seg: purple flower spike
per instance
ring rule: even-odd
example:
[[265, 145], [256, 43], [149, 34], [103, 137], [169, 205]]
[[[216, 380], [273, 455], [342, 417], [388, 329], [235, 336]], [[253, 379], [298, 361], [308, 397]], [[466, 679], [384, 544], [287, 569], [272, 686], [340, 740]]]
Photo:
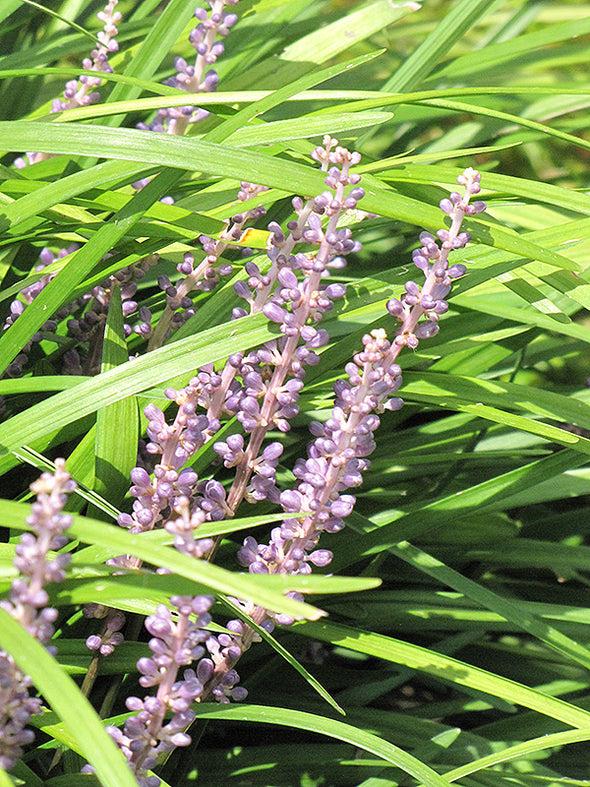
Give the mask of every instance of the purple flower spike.
[[[188, 746], [191, 740], [184, 730], [195, 717], [189, 706], [203, 694], [203, 678], [212, 677], [206, 668], [185, 670], [182, 679], [177, 679], [180, 667], [199, 660], [206, 652], [207, 642], [212, 639], [206, 628], [211, 621], [209, 610], [213, 603], [213, 597], [190, 598], [177, 596], [170, 600], [179, 612], [175, 619], [167, 606], [159, 605], [154, 615], [147, 617], [145, 625], [152, 637], [149, 644], [153, 656], [140, 658], [137, 666], [142, 676], [139, 682], [144, 687], [158, 686], [156, 696], [129, 697], [126, 705], [136, 715], [128, 718], [122, 731], [115, 727], [107, 727], [108, 732], [126, 756], [140, 784], [148, 784], [150, 778], [145, 774], [155, 766], [159, 755], [176, 746]], [[166, 723], [165, 716], [168, 710], [173, 713]]]
[[[237, 21], [237, 14], [225, 12], [224, 7], [238, 4], [236, 0], [209, 0], [210, 10], [199, 7], [194, 11], [198, 23], [188, 37], [197, 54], [194, 64], [188, 64], [184, 58], [176, 57], [174, 64], [177, 73], [165, 82], [169, 85], [189, 93], [215, 92], [219, 79], [215, 70], [210, 68], [224, 53], [224, 44], [217, 38], [226, 36]], [[140, 128], [168, 134], [180, 135], [184, 134], [189, 124], [200, 121], [208, 116], [208, 112], [191, 105], [160, 110], [155, 120], [149, 126], [141, 123]]]
[[[99, 73], [112, 73], [112, 69], [108, 62], [108, 56], [118, 50], [118, 45], [116, 39], [118, 33], [117, 24], [122, 18], [120, 13], [115, 10], [119, 0], [108, 0], [103, 10], [97, 14], [98, 19], [103, 22], [103, 30], [96, 34], [99, 44], [91, 53], [91, 57], [83, 59], [82, 65], [84, 69], [97, 72], [97, 77], [91, 77], [86, 74], [67, 82], [63, 94], [63, 99], [55, 99], [52, 103], [51, 113], [65, 111], [74, 108], [88, 106], [100, 100], [100, 94], [92, 89], [103, 84]], [[26, 153], [26, 158], [20, 158], [15, 161], [16, 166], [20, 168], [50, 158], [50, 153]]]
[[[166, 391], [179, 408], [178, 416], [170, 426], [154, 405], [146, 410], [151, 451], [163, 457], [152, 474], [133, 472], [135, 504], [132, 520], [140, 525], [142, 512], [151, 523], [163, 519], [179, 550], [200, 559], [213, 544], [208, 540], [195, 537], [201, 523], [232, 516], [243, 500], [269, 500], [281, 505], [286, 515], [281, 525], [273, 527], [267, 545], [248, 535], [237, 555], [240, 564], [254, 574], [309, 574], [314, 567], [326, 569], [332, 561], [332, 552], [318, 545], [322, 532], [337, 533], [355, 506], [355, 497], [348, 492], [361, 485], [382, 411], [399, 409], [403, 402], [395, 395], [403, 381], [396, 359], [402, 347], [416, 348], [421, 340], [437, 334], [439, 317], [448, 310], [447, 299], [453, 279], [465, 273], [462, 265], [449, 266], [449, 255], [458, 253], [470, 239], [460, 228], [465, 215], [470, 215], [470, 198], [480, 190], [478, 173], [468, 169], [460, 179], [466, 194], [454, 193], [441, 205], [450, 225], [435, 234], [423, 233], [413, 258], [425, 281], [408, 281], [401, 296], [388, 300], [387, 309], [399, 322], [391, 340], [382, 328], [363, 336], [362, 347], [346, 366], [347, 378], [336, 382], [333, 412], [324, 423], [314, 422], [307, 457], [298, 460], [293, 469], [295, 488], [279, 491], [275, 477], [283, 446], [275, 441], [265, 446], [268, 429], [287, 430], [296, 415], [306, 367], [317, 362], [330, 337], [318, 325], [344, 291], [343, 285], [325, 283], [331, 266], [359, 248], [349, 229], [338, 228], [338, 218], [362, 195], [357, 176], [349, 170], [360, 159], [328, 137], [313, 153], [325, 174], [326, 190], [311, 199], [292, 201], [298, 220], [289, 222], [286, 231], [271, 223], [267, 265], [250, 260], [245, 267], [246, 279], [236, 289], [254, 315], [261, 312], [278, 325], [277, 338], [247, 353], [234, 353], [219, 374], [211, 367], [202, 368], [185, 391]], [[209, 604], [181, 597], [173, 600], [178, 615], [161, 606], [147, 621], [152, 654], [140, 660], [141, 685], [158, 687], [155, 697], [129, 698], [128, 707], [136, 715], [127, 721], [124, 731], [112, 730], [112, 735], [127, 755], [142, 785], [161, 752], [189, 742], [182, 726], [191, 720], [190, 702], [242, 700], [246, 695], [234, 666], [259, 635], [243, 621], [229, 621], [221, 634], [207, 632]], [[198, 481], [193, 473], [181, 481], [190, 451], [210, 440], [224, 414], [234, 415], [247, 435], [229, 435], [213, 445], [226, 468], [236, 467], [234, 480], [228, 492], [215, 478]], [[274, 622], [288, 626], [294, 619], [239, 600], [234, 600], [255, 623], [270, 631]], [[199, 10], [194, 46], [201, 53], [207, 32], [220, 23], [213, 6], [211, 14]], [[203, 250], [208, 258], [216, 255], [216, 241], [202, 239]], [[195, 660], [197, 665], [179, 678], [178, 668]], [[309, 245], [304, 252], [294, 247], [301, 242]], [[190, 77], [190, 66], [176, 64]], [[199, 408], [208, 410], [202, 421]], [[168, 282], [161, 281], [168, 295]]]
[[[71, 555], [62, 552], [50, 561], [48, 552], [63, 549], [67, 540], [64, 533], [71, 523], [71, 516], [61, 513], [69, 495], [77, 486], [65, 469], [65, 459], [56, 459], [54, 474], [44, 473], [30, 487], [36, 498], [26, 523], [34, 533], [25, 533], [16, 547], [16, 556], [13, 563], [20, 576], [12, 582], [8, 601], [0, 602], [1, 606], [33, 636], [46, 646], [53, 636], [57, 610], [45, 607], [49, 597], [44, 588], [45, 583], [63, 581]], [[30, 717], [42, 711], [41, 699], [29, 697], [30, 678], [21, 671], [13, 659], [6, 651], [0, 650], [0, 767], [9, 771], [22, 756], [24, 746], [34, 741], [34, 732], [24, 729]]]
[[[472, 195], [479, 193], [480, 174], [468, 168], [457, 180], [465, 189], [465, 196], [455, 193], [441, 203], [441, 209], [451, 218], [451, 227], [437, 233], [440, 245], [431, 233], [424, 232], [419, 236], [422, 247], [414, 252], [414, 263], [426, 276], [423, 286], [408, 280], [401, 298], [391, 298], [387, 303], [387, 311], [401, 323], [392, 342], [381, 328], [363, 336], [363, 348], [345, 368], [349, 379], [337, 381], [334, 387], [335, 403], [331, 416], [323, 423], [313, 422], [310, 429], [315, 438], [308, 449], [308, 459], [299, 459], [292, 470], [298, 481], [296, 488], [280, 492], [279, 501], [287, 516], [280, 527], [274, 528], [268, 545], [258, 544], [251, 536], [246, 539], [238, 555], [239, 562], [253, 573], [305, 574], [311, 570], [310, 563], [321, 568], [329, 565], [332, 555], [328, 550], [316, 549], [321, 532], [337, 533], [344, 525], [343, 519], [352, 512], [356, 499], [344, 491], [362, 484], [362, 473], [370, 466], [366, 458], [374, 449], [373, 433], [379, 426], [378, 412], [399, 409], [404, 402], [394, 394], [401, 385], [401, 370], [395, 361], [402, 347], [417, 348], [419, 340], [434, 336], [439, 331], [438, 318], [448, 310], [446, 299], [453, 280], [466, 273], [463, 264], [448, 265], [449, 252], [465, 246], [469, 239], [468, 233], [459, 232], [464, 216], [471, 215], [469, 202]], [[321, 149], [314, 152], [318, 160], [329, 161], [329, 154]], [[286, 616], [270, 614], [278, 623], [289, 624]], [[324, 237], [335, 242], [338, 235], [326, 232]], [[330, 169], [330, 180], [335, 183], [340, 177]], [[316, 220], [312, 225], [314, 232], [320, 231]], [[313, 332], [302, 333], [303, 338], [310, 338]], [[329, 203], [323, 200], [324, 210], [329, 211]]]

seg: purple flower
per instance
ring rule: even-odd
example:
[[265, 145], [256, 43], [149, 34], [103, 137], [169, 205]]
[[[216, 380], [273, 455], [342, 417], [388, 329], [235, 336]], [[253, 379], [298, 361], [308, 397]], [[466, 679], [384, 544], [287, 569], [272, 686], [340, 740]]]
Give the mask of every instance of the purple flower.
[[[119, 0], [109, 0], [103, 10], [96, 15], [103, 23], [103, 30], [96, 34], [100, 44], [91, 52], [91, 57], [83, 59], [82, 65], [85, 70], [90, 70], [99, 73], [111, 73], [112, 69], [108, 62], [108, 55], [118, 50], [118, 45], [116, 39], [118, 33], [117, 24], [121, 19], [121, 14], [115, 10]], [[53, 113], [90, 105], [100, 100], [100, 94], [91, 89], [101, 85], [102, 81], [99, 76], [93, 77], [84, 74], [77, 79], [69, 80], [66, 84], [63, 94], [63, 99], [54, 99], [51, 109]], [[18, 169], [49, 158], [51, 154], [28, 152], [25, 158], [19, 158], [14, 162]]]
[[[30, 487], [36, 498], [26, 522], [33, 532], [24, 534], [16, 548], [13, 564], [20, 574], [12, 583], [8, 601], [0, 602], [1, 606], [33, 636], [47, 646], [53, 635], [57, 610], [47, 606], [48, 596], [44, 587], [48, 582], [61, 582], [65, 577], [65, 570], [70, 560], [70, 554], [60, 553], [50, 560], [48, 552], [62, 550], [67, 540], [64, 533], [71, 523], [71, 516], [61, 513], [69, 495], [77, 486], [65, 469], [65, 459], [56, 459], [54, 474], [44, 473]], [[41, 712], [41, 699], [29, 697], [28, 689], [32, 684], [30, 678], [21, 671], [13, 659], [7, 652], [0, 650], [0, 767], [9, 771], [22, 755], [24, 746], [34, 740], [34, 732], [24, 729], [31, 716]]]
[[[159, 779], [145, 775], [156, 765], [159, 755], [173, 748], [190, 745], [191, 739], [184, 729], [195, 719], [190, 705], [205, 696], [205, 685], [209, 683], [207, 692], [222, 702], [228, 702], [229, 698], [244, 699], [246, 691], [237, 685], [240, 678], [232, 667], [242, 651], [235, 644], [233, 634], [213, 636], [206, 630], [212, 620], [209, 611], [214, 599], [208, 596], [190, 597], [177, 596], [170, 599], [178, 614], [174, 618], [166, 605], [159, 605], [155, 613], [146, 619], [145, 626], [152, 637], [148, 643], [153, 655], [140, 658], [137, 665], [141, 675], [139, 682], [143, 688], [157, 687], [156, 694], [140, 697], [130, 696], [125, 704], [135, 715], [128, 718], [122, 731], [115, 727], [107, 727], [108, 732], [126, 756], [140, 784], [157, 786]], [[216, 678], [216, 665], [225, 663], [229, 665]], [[187, 668], [179, 678], [180, 668], [198, 662], [197, 670]], [[239, 621], [235, 621], [233, 627], [238, 633], [241, 629]], [[168, 711], [172, 714], [167, 722], [165, 717]]]
[[[189, 64], [183, 57], [177, 57], [174, 62], [176, 72], [174, 76], [166, 80], [166, 84], [183, 91], [192, 93], [213, 92], [217, 89], [219, 78], [217, 72], [209, 67], [224, 53], [224, 44], [217, 38], [227, 36], [231, 28], [237, 21], [237, 15], [224, 11], [224, 6], [232, 6], [237, 4], [238, 0], [208, 0], [211, 10], [199, 7], [194, 11], [198, 22], [189, 35], [189, 40], [196, 52], [195, 64]], [[155, 120], [148, 124], [139, 124], [140, 129], [176, 135], [184, 134], [189, 124], [198, 122], [208, 116], [209, 112], [191, 105], [158, 110]]]
[[[311, 564], [322, 568], [330, 564], [331, 551], [316, 548], [321, 531], [336, 532], [343, 527], [343, 521], [353, 510], [355, 498], [343, 491], [362, 484], [362, 473], [370, 466], [366, 458], [374, 449], [373, 433], [379, 426], [379, 413], [386, 409], [398, 409], [403, 403], [395, 394], [402, 382], [400, 367], [394, 362], [403, 346], [415, 348], [420, 340], [434, 336], [439, 331], [438, 318], [449, 309], [446, 300], [453, 280], [466, 272], [463, 265], [448, 266], [449, 252], [463, 247], [469, 240], [468, 234], [460, 231], [464, 215], [472, 215], [470, 199], [480, 191], [480, 174], [468, 168], [457, 180], [465, 189], [464, 196], [454, 192], [440, 207], [451, 218], [451, 227], [437, 232], [437, 239], [427, 231], [420, 234], [421, 248], [414, 253], [414, 262], [426, 277], [423, 286], [411, 280], [405, 284], [405, 293], [399, 298], [391, 298], [387, 303], [387, 311], [402, 324], [391, 341], [383, 329], [376, 329], [363, 337], [363, 347], [346, 366], [348, 380], [338, 380], [334, 387], [335, 401], [331, 416], [323, 423], [313, 422], [310, 429], [315, 438], [308, 448], [308, 458], [297, 460], [293, 472], [298, 481], [296, 488], [280, 492], [279, 501], [288, 516], [281, 526], [273, 529], [268, 545], [259, 544], [251, 537], [246, 538], [238, 554], [239, 563], [253, 573], [277, 573], [290, 574], [309, 573]], [[315, 219], [307, 241], [320, 237], [322, 227]], [[323, 161], [330, 160], [329, 153], [316, 150], [313, 156]], [[339, 183], [342, 176], [330, 169], [329, 183]], [[273, 616], [279, 623], [282, 616]], [[337, 239], [336, 232], [329, 236]], [[478, 203], [476, 213], [482, 209]]]

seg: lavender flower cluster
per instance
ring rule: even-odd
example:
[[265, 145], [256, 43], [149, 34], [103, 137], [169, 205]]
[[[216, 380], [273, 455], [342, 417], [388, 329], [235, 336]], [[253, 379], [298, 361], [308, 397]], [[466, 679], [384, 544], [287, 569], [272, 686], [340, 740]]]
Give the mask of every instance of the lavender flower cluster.
[[[157, 787], [161, 783], [159, 777], [146, 773], [155, 766], [160, 755], [174, 748], [190, 745], [191, 739], [186, 730], [195, 717], [190, 704], [211, 699], [224, 703], [246, 699], [247, 691], [239, 685], [240, 677], [234, 668], [243, 651], [238, 642], [241, 634], [247, 628], [239, 621], [229, 621], [228, 633], [215, 636], [206, 629], [212, 621], [209, 611], [215, 601], [211, 596], [183, 597], [175, 596], [169, 601], [176, 612], [175, 616], [167, 606], [161, 605], [145, 620], [145, 626], [151, 637], [149, 644], [152, 655], [138, 660], [139, 682], [143, 688], [158, 687], [156, 694], [143, 697], [131, 696], [126, 701], [126, 707], [135, 714], [126, 719], [123, 730], [109, 725], [107, 731], [125, 755], [141, 787]], [[181, 679], [179, 673], [181, 667], [196, 663], [196, 669], [185, 669]], [[91, 767], [85, 766], [84, 772], [92, 772]], [[166, 713], [172, 714], [167, 722]]]
[[[137, 665], [141, 675], [139, 682], [143, 688], [158, 686], [156, 695], [141, 699], [135, 696], [129, 697], [126, 702], [127, 708], [137, 714], [127, 719], [123, 732], [111, 726], [107, 730], [126, 756], [142, 787], [158, 787], [160, 779], [154, 776], [145, 776], [146, 772], [154, 767], [160, 754], [190, 743], [190, 737], [183, 731], [195, 718], [189, 706], [201, 696], [204, 686], [213, 669], [210, 659], [203, 658], [205, 651], [204, 644], [209, 637], [206, 628], [212, 620], [208, 612], [215, 599], [206, 596], [193, 598], [185, 597], [171, 597], [171, 604], [178, 610], [175, 620], [169, 608], [162, 604], [146, 619], [145, 626], [152, 637], [149, 644], [153, 656], [140, 658]], [[177, 680], [180, 667], [189, 665], [195, 661], [199, 662], [197, 671], [186, 669], [181, 680]], [[174, 715], [165, 724], [165, 715], [168, 710]]]
[[[61, 550], [68, 541], [64, 533], [71, 524], [71, 516], [62, 513], [68, 495], [75, 490], [76, 484], [65, 469], [65, 461], [59, 458], [55, 463], [55, 474], [45, 473], [29, 487], [37, 497], [26, 520], [33, 532], [24, 534], [16, 548], [13, 563], [20, 575], [12, 582], [8, 601], [0, 601], [0, 605], [34, 637], [47, 647], [50, 652], [55, 652], [48, 644], [53, 636], [57, 610], [48, 606], [49, 597], [45, 588], [45, 584], [62, 582], [65, 578], [65, 571], [70, 561], [69, 553], [60, 553], [50, 559], [49, 552]], [[23, 753], [23, 747], [34, 739], [34, 733], [25, 728], [32, 715], [42, 713], [41, 699], [29, 696], [30, 678], [20, 670], [13, 658], [6, 651], [0, 650], [0, 767], [6, 770], [11, 769]]]
[[[313, 154], [326, 173], [326, 191], [306, 203], [295, 198], [294, 206], [298, 219], [289, 223], [287, 237], [278, 224], [272, 222], [266, 274], [255, 263], [246, 263], [247, 282], [236, 283], [236, 293], [249, 303], [251, 312], [261, 311], [278, 324], [282, 337], [250, 353], [233, 355], [219, 374], [210, 366], [203, 368], [183, 390], [166, 389], [166, 396], [179, 407], [173, 425], [167, 425], [163, 411], [151, 404], [144, 411], [149, 420], [147, 452], [159, 457], [152, 478], [142, 466], [132, 470], [133, 514], [121, 514], [119, 523], [137, 533], [163, 525], [175, 538], [176, 548], [198, 559], [211, 553], [213, 541], [198, 538], [198, 528], [203, 522], [231, 517], [244, 498], [252, 502], [265, 499], [278, 501], [279, 493], [274, 479], [283, 446], [276, 440], [260, 450], [268, 430], [274, 426], [285, 432], [290, 428], [289, 421], [298, 412], [297, 403], [307, 367], [320, 361], [316, 351], [328, 343], [327, 331], [314, 327], [333, 306], [333, 300], [344, 295], [343, 285], [324, 283], [331, 267], [341, 269], [345, 255], [360, 248], [348, 229], [336, 228], [342, 212], [354, 207], [364, 192], [358, 186], [359, 177], [349, 171], [361, 158], [340, 146], [328, 136]], [[226, 623], [227, 634], [202, 636], [207, 654], [200, 659], [196, 674], [200, 683], [199, 702], [211, 698], [224, 702], [246, 696], [233, 665], [258, 637], [254, 630], [238, 619]], [[125, 751], [137, 777], [150, 787], [157, 782], [145, 773], [170, 740], [161, 723], [156, 723], [148, 711], [153, 701], [147, 697], [140, 708], [135, 698], [129, 708], [140, 712], [126, 723], [124, 733], [111, 733]], [[236, 415], [249, 441], [238, 433], [214, 444], [215, 451], [237, 475], [228, 494], [217, 479], [201, 479], [185, 464], [220, 428], [221, 418]], [[266, 612], [242, 600], [242, 610], [270, 632], [274, 624]], [[128, 556], [113, 561], [119, 566], [139, 568], [139, 561]], [[233, 311], [234, 320], [248, 314], [241, 306]], [[158, 654], [163, 646], [153, 639], [149, 645]], [[316, 251], [293, 252], [298, 243]], [[169, 660], [171, 671], [177, 663]]]
[[[119, 0], [109, 0], [103, 10], [97, 14], [98, 19], [103, 22], [103, 30], [99, 32], [97, 36], [99, 43], [97, 47], [92, 50], [90, 57], [84, 59], [82, 65], [85, 70], [100, 73], [112, 73], [113, 70], [108, 61], [109, 55], [118, 51], [118, 44], [116, 38], [118, 33], [117, 24], [121, 19], [121, 13], [115, 10]], [[90, 105], [100, 101], [100, 94], [92, 88], [98, 87], [103, 83], [99, 76], [94, 77], [84, 74], [66, 83], [63, 98], [57, 98], [52, 102], [51, 111], [53, 113]], [[25, 158], [17, 158], [14, 163], [19, 169], [46, 159], [51, 155], [46, 153], [28, 152]]]
[[[272, 234], [268, 252], [268, 270], [264, 274], [254, 262], [246, 262], [247, 280], [235, 283], [236, 293], [249, 304], [251, 314], [261, 311], [279, 326], [282, 336], [247, 354], [233, 354], [219, 373], [208, 365], [181, 391], [166, 389], [166, 396], [179, 406], [174, 424], [167, 426], [163, 411], [151, 404], [147, 409], [149, 442], [147, 452], [162, 457], [155, 467], [153, 481], [141, 466], [132, 472], [133, 515], [123, 514], [118, 522], [136, 532], [152, 528], [175, 511], [183, 510], [184, 529], [188, 515], [196, 528], [204, 518], [212, 520], [230, 517], [244, 497], [253, 502], [268, 499], [275, 502], [279, 499], [274, 480], [282, 445], [274, 441], [258, 456], [267, 431], [274, 426], [285, 433], [290, 428], [289, 422], [298, 412], [297, 400], [304, 383], [305, 367], [319, 363], [317, 351], [328, 342], [328, 332], [316, 326], [333, 307], [334, 300], [343, 296], [346, 288], [338, 283], [324, 283], [330, 268], [342, 268], [345, 255], [359, 248], [348, 229], [336, 229], [341, 213], [355, 206], [364, 193], [358, 186], [358, 177], [348, 171], [359, 159], [328, 136], [313, 154], [327, 172], [326, 184], [330, 189], [305, 203], [297, 197], [293, 203], [299, 220], [288, 223], [288, 237], [274, 221], [268, 226]], [[216, 480], [199, 481], [193, 472], [182, 467], [219, 430], [223, 416], [236, 416], [249, 440], [237, 433], [213, 445], [227, 468], [236, 467], [236, 478], [227, 496], [222, 485]], [[297, 243], [316, 247], [316, 252], [293, 252]], [[249, 312], [240, 306], [233, 311], [233, 319], [239, 319]], [[187, 515], [185, 498], [193, 502]], [[322, 228], [322, 216], [327, 217], [327, 226]], [[345, 196], [346, 187], [354, 188]]]
[[[373, 434], [380, 424], [378, 414], [386, 409], [395, 410], [402, 406], [402, 400], [394, 395], [402, 383], [401, 368], [394, 362], [404, 345], [415, 349], [421, 339], [437, 334], [439, 316], [447, 311], [449, 305], [444, 299], [450, 291], [452, 282], [466, 273], [464, 265], [449, 265], [449, 252], [465, 247], [470, 234], [460, 231], [463, 218], [485, 210], [485, 202], [479, 201], [470, 204], [471, 197], [480, 193], [480, 174], [469, 167], [457, 180], [465, 189], [463, 196], [455, 192], [441, 203], [441, 209], [451, 217], [451, 228], [437, 231], [438, 242], [429, 232], [420, 234], [421, 247], [414, 252], [414, 264], [426, 277], [422, 287], [411, 280], [405, 284], [406, 293], [400, 300], [393, 298], [388, 301], [387, 309], [401, 324], [391, 342], [382, 328], [363, 336], [363, 348], [345, 368], [348, 378], [335, 383], [335, 405], [331, 416], [325, 423], [313, 422], [310, 428], [315, 437], [308, 450], [308, 458], [298, 460], [293, 471], [298, 481], [297, 488], [280, 493], [279, 501], [289, 516], [281, 526], [273, 529], [270, 544], [259, 545], [253, 537], [247, 537], [239, 554], [240, 563], [254, 573], [309, 573], [312, 565], [324, 567], [331, 563], [332, 555], [328, 550], [316, 549], [321, 532], [338, 532], [344, 525], [343, 519], [354, 509], [355, 497], [342, 492], [362, 484], [362, 475], [370, 465], [366, 457], [372, 453], [375, 444]], [[302, 512], [312, 512], [304, 517], [297, 517]]]
[[[217, 37], [226, 37], [238, 18], [236, 14], [227, 12], [224, 6], [236, 6], [239, 0], [208, 0], [210, 11], [201, 7], [196, 8], [195, 13], [198, 23], [189, 35], [189, 39], [197, 54], [194, 65], [188, 64], [184, 58], [176, 57], [174, 64], [177, 73], [165, 82], [169, 85], [190, 93], [215, 92], [219, 81], [218, 73], [213, 69], [205, 70], [224, 54], [224, 45]], [[137, 125], [140, 129], [176, 135], [183, 135], [190, 124], [201, 121], [208, 116], [209, 112], [191, 105], [181, 107], [160, 109], [155, 119], [149, 124], [144, 123]]]
[[[281, 525], [272, 530], [270, 542], [262, 545], [249, 535], [238, 553], [239, 563], [253, 573], [307, 574], [332, 562], [332, 551], [317, 546], [322, 532], [338, 533], [356, 501], [347, 491], [360, 485], [367, 470], [381, 411], [399, 409], [403, 403], [395, 394], [403, 381], [396, 359], [403, 346], [413, 347], [436, 332], [439, 316], [448, 310], [447, 297], [453, 281], [466, 273], [463, 265], [449, 265], [449, 252], [465, 247], [470, 235], [461, 231], [462, 218], [485, 210], [485, 203], [470, 201], [480, 190], [480, 174], [470, 168], [458, 179], [465, 191], [441, 202], [441, 209], [452, 219], [450, 228], [420, 235], [422, 247], [413, 254], [416, 267], [425, 275], [423, 286], [407, 281], [403, 298], [388, 301], [387, 310], [401, 323], [391, 341], [382, 328], [363, 336], [363, 348], [346, 367], [348, 378], [336, 381], [333, 414], [323, 423], [313, 421], [307, 459], [297, 460], [293, 471], [297, 481], [296, 488], [279, 492], [274, 473], [283, 448], [277, 441], [261, 446], [270, 425], [287, 432], [305, 376], [305, 365], [321, 360], [315, 351], [328, 343], [327, 332], [314, 326], [332, 306], [332, 298], [344, 294], [341, 285], [324, 284], [330, 264], [340, 269], [343, 255], [359, 248], [348, 231], [335, 228], [339, 216], [363, 197], [357, 177], [348, 170], [360, 160], [328, 137], [313, 156], [327, 166], [326, 184], [331, 190], [307, 202], [293, 200], [299, 220], [290, 222], [288, 239], [277, 224], [271, 226], [268, 274], [248, 264], [249, 281], [237, 284], [236, 291], [249, 303], [252, 311], [257, 307], [281, 328], [282, 338], [248, 354], [231, 357], [220, 373], [207, 366], [182, 391], [168, 390], [166, 395], [179, 406], [173, 426], [167, 426], [163, 412], [151, 404], [147, 409], [149, 450], [161, 457], [152, 479], [142, 467], [133, 470], [134, 513], [121, 516], [120, 523], [138, 532], [162, 524], [174, 536], [177, 549], [198, 559], [210, 555], [213, 545], [210, 539], [198, 539], [198, 527], [205, 521], [231, 517], [242, 500], [269, 500], [282, 506], [286, 516]], [[234, 665], [260, 635], [242, 620], [230, 620], [221, 636], [196, 635], [204, 650], [195, 670], [188, 671], [188, 686], [177, 680], [177, 666], [170, 653], [170, 641], [151, 640], [150, 646], [155, 654], [166, 653], [170, 667], [161, 662], [160, 680], [172, 669], [175, 691], [196, 701], [240, 699], [245, 696]], [[170, 735], [149, 709], [153, 700], [133, 698], [128, 707], [138, 713], [127, 722], [124, 732], [111, 731], [124, 750], [141, 784], [152, 787], [159, 782], [145, 770], [155, 765], [158, 753], [171, 745], [187, 745], [185, 705], [172, 716]], [[236, 433], [214, 444], [215, 451], [236, 474], [228, 495], [216, 479], [199, 480], [186, 462], [219, 429], [221, 416], [235, 414], [246, 436]], [[235, 600], [253, 623], [271, 632], [275, 623], [290, 624], [292, 619], [242, 600]], [[315, 253], [292, 252], [298, 240], [317, 246]], [[187, 614], [197, 600], [184, 599]], [[154, 657], [149, 662], [150, 675], [156, 675]], [[233, 315], [238, 319], [247, 312], [238, 308]], [[171, 613], [164, 607], [158, 614], [166, 617]], [[169, 636], [170, 623], [162, 626]], [[352, 187], [345, 198], [343, 188]]]

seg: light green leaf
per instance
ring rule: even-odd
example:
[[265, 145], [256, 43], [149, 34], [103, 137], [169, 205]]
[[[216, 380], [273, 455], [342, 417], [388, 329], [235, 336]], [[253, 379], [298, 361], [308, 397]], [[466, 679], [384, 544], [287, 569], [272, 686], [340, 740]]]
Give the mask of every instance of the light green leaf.
[[465, 31], [481, 18], [490, 7], [494, 5], [495, 0], [461, 0], [454, 7], [443, 14], [441, 20], [432, 32], [425, 38], [417, 49], [402, 64], [384, 85], [382, 90], [390, 92], [400, 92], [410, 89], [431, 72], [443, 56], [461, 37]]
[[420, 8], [418, 3], [407, 2], [402, 4], [394, 4], [387, 0], [374, 0], [367, 5], [351, 12], [331, 23], [323, 26], [284, 48], [280, 59], [291, 62], [296, 61], [313, 62], [319, 64], [330, 60], [376, 32], [383, 30], [387, 26]]
[[[325, 187], [323, 174], [310, 167], [248, 151], [240, 151], [203, 140], [179, 138], [126, 129], [112, 129], [97, 126], [55, 125], [38, 123], [0, 122], [0, 146], [13, 143], [15, 135], [20, 136], [24, 147], [50, 152], [65, 152], [134, 160], [186, 169], [203, 170], [205, 161], [208, 172], [228, 177], [238, 177], [283, 189], [286, 181], [297, 183], [298, 191], [305, 194], [321, 193]], [[419, 218], [421, 226], [437, 230], [441, 224], [440, 210], [400, 194], [381, 188], [380, 180], [366, 175], [363, 182], [366, 190], [362, 205], [363, 209], [413, 223]], [[561, 268], [576, 270], [579, 266], [563, 255], [538, 246], [527, 239], [473, 219], [464, 223], [474, 240], [506, 250], [520, 258], [526, 256]], [[130, 202], [119, 221], [119, 225], [129, 219], [128, 215], [132, 209], [147, 211], [148, 205], [137, 201], [148, 189], [146, 188]], [[114, 232], [109, 224], [106, 229], [113, 242], [127, 231], [127, 226]], [[227, 121], [214, 131], [227, 133], [235, 129]], [[6, 334], [4, 340], [18, 325], [18, 321]], [[261, 103], [257, 109], [264, 112], [266, 105]], [[95, 248], [99, 246], [99, 241], [93, 238]]]
[[[94, 491], [107, 498], [110, 504], [119, 507], [129, 487], [129, 478], [131, 470], [136, 465], [139, 434], [138, 402], [134, 396], [129, 396], [97, 411], [94, 458], [95, 468], [95, 478]], [[101, 370], [102, 374], [130, 360], [124, 332], [121, 296], [118, 286], [111, 285], [111, 301], [105, 326], [102, 353]], [[96, 509], [90, 509], [89, 516], [96, 516]]]
[[393, 117], [393, 113], [373, 112], [361, 112], [357, 113], [344, 113], [337, 115], [329, 115], [309, 116], [240, 128], [228, 138], [228, 143], [237, 148], [268, 144], [286, 140], [306, 138], [326, 134], [333, 134], [364, 127], [378, 125], [387, 121]]
[[[264, 577], [260, 583], [255, 575], [233, 573], [205, 561], [195, 559], [179, 552], [175, 548], [150, 544], [139, 534], [133, 534], [116, 525], [108, 524], [80, 516], [73, 516], [73, 523], [67, 533], [84, 543], [116, 548], [120, 555], [128, 554], [150, 563], [167, 568], [178, 575], [202, 584], [214, 592], [250, 600], [267, 609], [284, 612], [295, 617], [306, 616], [316, 618], [325, 613], [313, 606], [287, 598], [278, 591], [268, 589], [268, 581], [276, 578]], [[5, 525], [23, 528], [25, 518], [29, 511], [27, 506], [6, 500], [2, 504]], [[288, 585], [289, 577], [276, 577]], [[99, 596], [95, 601], [102, 602]]]
[[477, 759], [444, 774], [451, 782], [469, 775], [502, 763], [513, 761], [519, 759], [528, 760], [531, 754], [544, 751], [551, 748], [564, 746], [568, 744], [586, 741], [590, 739], [590, 731], [573, 730], [564, 732], [549, 734], [508, 747], [494, 753]]

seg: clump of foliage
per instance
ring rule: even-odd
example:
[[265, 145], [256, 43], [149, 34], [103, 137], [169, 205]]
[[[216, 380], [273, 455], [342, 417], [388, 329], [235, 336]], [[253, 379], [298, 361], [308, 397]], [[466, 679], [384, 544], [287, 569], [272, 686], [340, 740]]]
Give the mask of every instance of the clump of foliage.
[[586, 456], [590, 453], [588, 198], [588, 12], [583, 1], [467, 0], [393, 4], [390, 0], [210, 0], [203, 9], [186, 0], [64, 0], [56, 5], [7, 0], [0, 9], [1, 214], [0, 457], [3, 533], [0, 621], [0, 783], [36, 785], [365, 785], [494, 785], [585, 784], [590, 718]]

